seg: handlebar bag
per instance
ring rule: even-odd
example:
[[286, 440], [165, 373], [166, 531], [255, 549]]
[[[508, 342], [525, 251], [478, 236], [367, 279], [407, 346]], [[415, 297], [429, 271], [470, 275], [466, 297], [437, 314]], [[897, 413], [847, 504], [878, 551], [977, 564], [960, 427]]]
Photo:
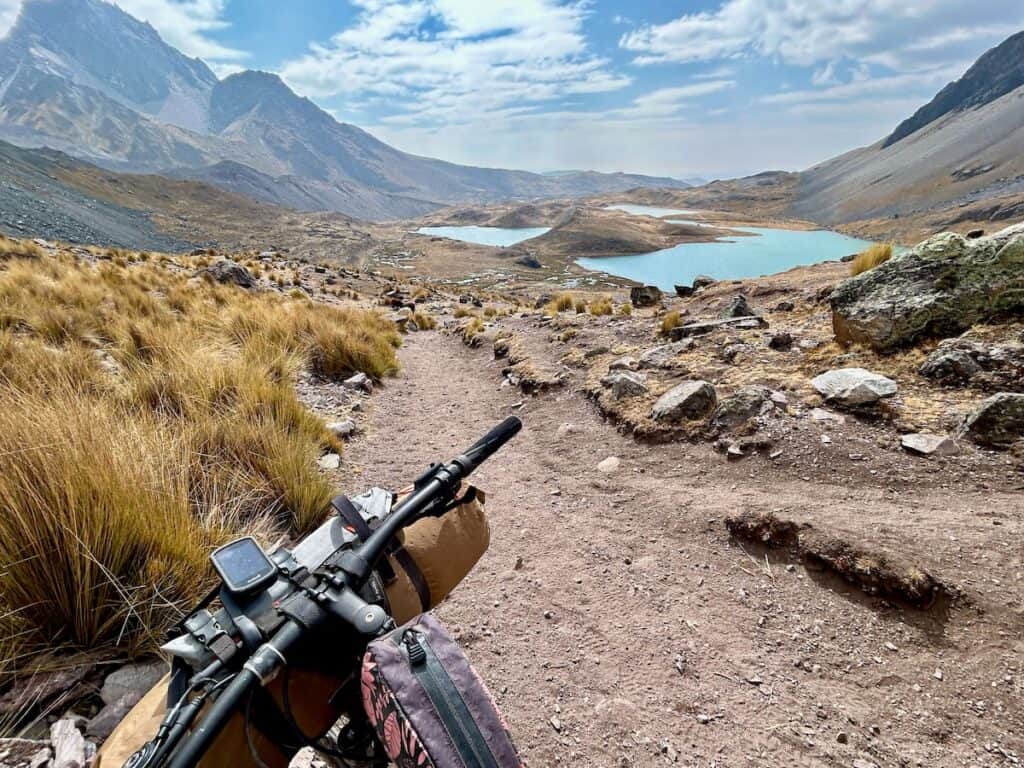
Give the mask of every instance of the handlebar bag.
[[457, 643], [433, 616], [424, 614], [369, 644], [363, 659], [361, 682], [364, 709], [391, 761], [399, 768], [521, 768], [522, 764], [504, 721], [491, 695]]

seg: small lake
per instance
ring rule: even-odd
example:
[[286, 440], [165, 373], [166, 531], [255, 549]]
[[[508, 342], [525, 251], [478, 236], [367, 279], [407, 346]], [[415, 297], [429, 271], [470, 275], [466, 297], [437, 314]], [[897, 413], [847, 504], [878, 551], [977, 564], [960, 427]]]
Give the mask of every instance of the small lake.
[[578, 259], [576, 263], [584, 268], [634, 280], [641, 283], [654, 285], [671, 293], [675, 284], [690, 285], [695, 277], [704, 274], [720, 280], [748, 278], [777, 273], [795, 267], [833, 260], [865, 249], [872, 243], [826, 230], [800, 231], [757, 227], [730, 227], [752, 235], [707, 243], [685, 243], [668, 249], [642, 254], [611, 257]]
[[605, 210], [619, 210], [634, 215], [643, 215], [658, 218], [673, 215], [683, 215], [687, 214], [698, 213], [696, 210], [674, 209], [642, 205], [628, 204], [617, 204], [605, 206]]
[[546, 227], [517, 228], [481, 227], [483, 226], [456, 226], [422, 227], [415, 231], [420, 234], [429, 235], [478, 244], [500, 247], [506, 247], [541, 235], [550, 230]]

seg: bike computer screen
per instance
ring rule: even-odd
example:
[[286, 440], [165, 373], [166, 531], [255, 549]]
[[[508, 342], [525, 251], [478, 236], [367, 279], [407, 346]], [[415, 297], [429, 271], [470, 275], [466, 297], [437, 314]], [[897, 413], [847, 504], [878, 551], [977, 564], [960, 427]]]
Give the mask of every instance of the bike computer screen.
[[244, 593], [254, 591], [274, 578], [277, 571], [276, 567], [252, 537], [244, 537], [223, 546], [216, 550], [211, 556], [212, 563], [227, 589], [234, 593]]

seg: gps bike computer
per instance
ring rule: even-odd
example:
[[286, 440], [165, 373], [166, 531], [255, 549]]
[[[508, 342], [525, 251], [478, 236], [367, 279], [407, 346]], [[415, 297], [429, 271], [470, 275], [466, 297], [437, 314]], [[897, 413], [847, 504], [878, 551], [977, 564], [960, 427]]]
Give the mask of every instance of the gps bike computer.
[[277, 568], [253, 537], [243, 537], [227, 544], [214, 551], [210, 557], [214, 567], [228, 591], [239, 594], [250, 593], [273, 581], [277, 573]]

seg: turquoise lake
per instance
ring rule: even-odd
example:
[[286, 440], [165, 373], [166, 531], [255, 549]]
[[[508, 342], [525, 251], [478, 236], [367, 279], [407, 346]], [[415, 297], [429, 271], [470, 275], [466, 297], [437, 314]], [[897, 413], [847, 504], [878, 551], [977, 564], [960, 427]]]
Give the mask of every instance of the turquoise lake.
[[735, 230], [750, 233], [749, 237], [737, 237], [710, 243], [689, 243], [650, 253], [611, 257], [578, 259], [576, 263], [587, 269], [630, 279], [671, 292], [675, 284], [690, 285], [695, 277], [702, 274], [718, 279], [740, 279], [772, 274], [800, 266], [838, 259], [868, 247], [872, 243], [826, 230], [802, 231], [755, 227], [731, 227]]
[[420, 227], [416, 232], [420, 234], [436, 236], [478, 244], [501, 247], [506, 247], [542, 235], [550, 229], [545, 227], [525, 228], [511, 228], [467, 226]]

